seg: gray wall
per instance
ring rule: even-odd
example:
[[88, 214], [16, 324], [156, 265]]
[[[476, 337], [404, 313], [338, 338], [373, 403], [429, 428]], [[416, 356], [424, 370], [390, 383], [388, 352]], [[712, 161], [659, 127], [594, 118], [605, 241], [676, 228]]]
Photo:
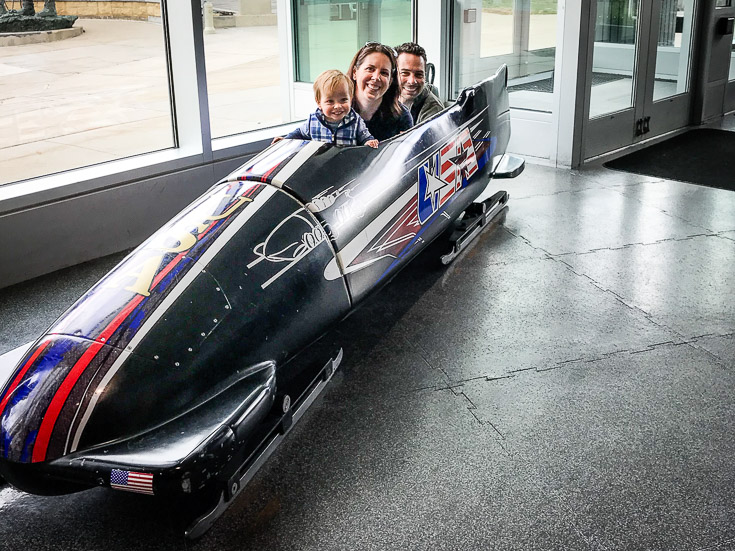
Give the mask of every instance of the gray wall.
[[78, 195], [20, 209], [0, 215], [0, 235], [5, 236], [0, 247], [0, 288], [4, 287], [67, 267], [137, 246], [180, 210], [218, 181], [251, 157], [251, 153], [242, 156], [156, 176], [137, 179], [105, 189]]

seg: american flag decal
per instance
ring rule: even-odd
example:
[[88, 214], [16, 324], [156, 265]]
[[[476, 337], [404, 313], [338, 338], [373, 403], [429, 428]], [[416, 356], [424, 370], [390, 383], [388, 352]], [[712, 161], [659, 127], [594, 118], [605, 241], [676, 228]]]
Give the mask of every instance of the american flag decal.
[[153, 475], [151, 474], [115, 469], [111, 470], [110, 483], [111, 487], [116, 489], [151, 495], [154, 495], [153, 488]]
[[450, 198], [455, 192], [460, 190], [479, 169], [476, 155], [470, 131], [466, 127], [459, 135], [453, 138], [423, 164], [418, 170], [417, 194], [418, 204], [418, 220], [421, 225], [425, 224]]

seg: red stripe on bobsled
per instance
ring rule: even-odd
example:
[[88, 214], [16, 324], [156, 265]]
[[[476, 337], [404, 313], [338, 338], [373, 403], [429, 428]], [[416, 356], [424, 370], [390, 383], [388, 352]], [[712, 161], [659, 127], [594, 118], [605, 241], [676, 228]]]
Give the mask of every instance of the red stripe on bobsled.
[[5, 396], [0, 403], [0, 415], [3, 412], [12, 394], [30, 367], [36, 360], [41, 353], [45, 350], [51, 341], [50, 340], [46, 340], [38, 347], [31, 357], [26, 363], [8, 388]]
[[186, 254], [188, 250], [180, 253], [166, 265], [166, 267], [159, 272], [152, 281], [150, 289], [152, 291], [163, 278], [177, 265]]
[[[57, 420], [66, 402], [74, 387], [90, 363], [131, 312], [146, 298], [142, 295], [138, 295], [128, 303], [103, 331], [72, 368], [56, 392], [45, 414], [34, 445], [32, 457], [32, 462], [39, 462], [45, 460], [52, 434]], [[155, 276], [150, 286], [151, 290], [155, 288], [187, 254], [188, 250], [180, 253], [175, 257]], [[218, 225], [218, 221], [210, 224], [206, 231], [196, 237], [200, 240], [206, 232]], [[247, 196], [252, 195], [259, 186], [252, 186], [243, 194]], [[224, 221], [229, 220], [233, 215], [229, 215]]]
[[100, 336], [98, 341], [94, 342], [75, 364], [55, 394], [45, 414], [33, 448], [32, 463], [44, 461], [53, 430], [59, 415], [68, 397], [79, 378], [107, 340], [140, 302], [145, 298], [139, 295], [129, 303], [107, 327]]

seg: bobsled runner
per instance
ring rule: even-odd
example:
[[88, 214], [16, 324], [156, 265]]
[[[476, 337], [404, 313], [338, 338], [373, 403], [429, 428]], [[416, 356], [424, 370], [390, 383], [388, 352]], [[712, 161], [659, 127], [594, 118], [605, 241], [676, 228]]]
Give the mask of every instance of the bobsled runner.
[[186, 534], [200, 536], [224, 510], [329, 380], [342, 359], [342, 350], [321, 345], [319, 338], [370, 294], [382, 286], [437, 236], [454, 233], [442, 262], [450, 263], [505, 205], [509, 194], [486, 189], [493, 178], [516, 176], [523, 168], [523, 161], [505, 154], [511, 130], [505, 67], [493, 77], [462, 91], [456, 103], [426, 122], [374, 148], [339, 147], [319, 142], [285, 140], [274, 144], [219, 182], [142, 244], [68, 309], [26, 353], [0, 392], [0, 476], [23, 491], [46, 495], [68, 493], [98, 486], [201, 503]]

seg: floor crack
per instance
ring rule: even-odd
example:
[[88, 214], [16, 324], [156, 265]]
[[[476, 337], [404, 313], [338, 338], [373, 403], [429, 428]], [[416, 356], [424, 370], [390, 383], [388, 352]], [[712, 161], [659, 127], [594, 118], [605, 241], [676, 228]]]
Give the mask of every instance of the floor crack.
[[682, 343], [700, 352], [702, 352], [711, 358], [716, 364], [725, 369], [730, 369], [730, 366], [728, 362], [716, 354], [705, 348], [700, 345], [695, 341], [688, 341], [690, 342]]
[[468, 396], [462, 391], [461, 395], [469, 404], [467, 408], [480, 425], [489, 425], [495, 432], [499, 436], [501, 440], [505, 440], [505, 436], [498, 428], [495, 424], [488, 420], [484, 420], [477, 416], [477, 407], [474, 403], [469, 396]]
[[[716, 232], [709, 232], [693, 234], [685, 237], [680, 237], [666, 238], [646, 243], [644, 242], [636, 242], [628, 243], [615, 247], [603, 247], [592, 249], [585, 251], [574, 251], [559, 253], [549, 253], [545, 251], [551, 258], [556, 259], [568, 256], [578, 256], [592, 254], [601, 251], [617, 251], [638, 246], [646, 247], [663, 243], [672, 242], [678, 242], [692, 240], [699, 237], [728, 237], [718, 235]], [[533, 247], [542, 250], [544, 250], [537, 247]]]

